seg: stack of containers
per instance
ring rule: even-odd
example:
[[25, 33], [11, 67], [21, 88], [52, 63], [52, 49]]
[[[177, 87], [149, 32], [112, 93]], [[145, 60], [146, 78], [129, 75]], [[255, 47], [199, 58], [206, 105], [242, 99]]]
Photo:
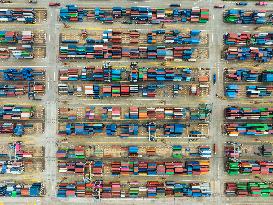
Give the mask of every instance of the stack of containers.
[[229, 107], [225, 109], [225, 118], [229, 120], [241, 119], [248, 120], [272, 120], [273, 118], [273, 108], [269, 107], [269, 108], [262, 107], [258, 108], [252, 107], [254, 108], [246, 107]]
[[120, 162], [112, 162], [111, 165], [111, 171], [112, 175], [116, 176], [119, 175], [139, 175], [144, 176], [149, 175], [147, 176], [166, 175], [204, 175], [208, 174], [209, 170], [210, 164], [208, 160], [199, 160], [197, 161], [186, 161], [184, 166], [182, 162], [144, 162], [140, 161]]
[[262, 123], [226, 123], [224, 127], [225, 131], [225, 133], [229, 136], [237, 136], [241, 135], [252, 136], [265, 136], [272, 135], [273, 133], [273, 129], [272, 124]]
[[271, 157], [272, 155], [272, 144], [264, 144], [262, 147], [262, 155], [266, 157]]
[[33, 81], [37, 79], [38, 78], [44, 78], [45, 74], [44, 70], [40, 69], [34, 70], [31, 68], [29, 68], [25, 67], [27, 68], [17, 69], [13, 68], [9, 68], [4, 70], [0, 70], [0, 74], [3, 73], [3, 77], [5, 81]]
[[143, 184], [138, 182], [127, 182], [123, 183], [117, 182], [105, 182], [101, 180], [88, 183], [84, 182], [62, 183], [58, 184], [58, 197], [91, 197], [98, 198], [100, 193], [100, 198], [122, 198], [126, 197], [133, 198], [139, 198], [172, 197], [176, 197], [180, 196], [189, 197], [207, 197], [211, 196], [211, 189], [209, 183], [185, 183], [170, 181], [163, 182], [155, 181], [148, 181]]
[[36, 182], [38, 183], [28, 184], [12, 182], [5, 182], [0, 184], [0, 196], [9, 197], [42, 197], [44, 194], [44, 188], [42, 183]]
[[267, 97], [272, 96], [273, 88], [273, 86], [264, 86], [248, 85], [250, 86], [246, 86], [246, 96], [250, 98], [256, 98]]
[[235, 84], [231, 84], [227, 86], [225, 92], [225, 94], [227, 97], [232, 99], [237, 98], [237, 96], [239, 92], [239, 86]]
[[200, 156], [200, 157], [209, 158], [212, 156], [212, 151], [209, 146], [202, 145], [204, 146], [199, 146], [198, 148], [198, 152]]
[[243, 24], [264, 24], [268, 22], [270, 22], [269, 15], [265, 10], [258, 10], [250, 11], [242, 10], [230, 9], [232, 10], [227, 10], [224, 14], [224, 20], [226, 23]]
[[22, 35], [20, 39], [20, 36], [17, 36], [17, 38], [20, 42], [21, 39], [22, 43], [33, 43], [34, 40], [33, 37], [32, 31], [22, 31]]
[[229, 175], [248, 174], [257, 174], [266, 175], [273, 174], [273, 162], [271, 161], [256, 161], [252, 160], [246, 161], [247, 160], [243, 160], [239, 162], [235, 162], [229, 161], [227, 163], [227, 171]]
[[242, 61], [249, 60], [253, 60], [261, 62], [268, 62], [272, 59], [273, 55], [273, 51], [272, 48], [250, 47], [228, 47], [228, 48], [225, 52], [225, 59], [228, 60], [244, 60]]
[[266, 197], [273, 196], [273, 188], [271, 184], [272, 183], [262, 182], [242, 182], [236, 183], [228, 182], [227, 184], [226, 182], [225, 193], [226, 195], [230, 197], [239, 196], [243, 196], [262, 197]]
[[0, 134], [14, 134], [16, 136], [21, 136], [24, 134], [24, 130], [26, 127], [30, 127], [34, 126], [31, 124], [25, 125], [27, 124], [23, 125], [18, 123], [11, 123], [3, 122], [5, 123], [0, 123]]
[[60, 173], [72, 173], [84, 175], [85, 171], [85, 166], [89, 167], [89, 164], [81, 162], [60, 162], [59, 160], [58, 165], [58, 169]]
[[16, 43], [17, 41], [16, 37], [16, 33], [13, 31], [0, 31], [0, 43]]
[[185, 130], [183, 129], [187, 127], [183, 124], [164, 124], [164, 135], [168, 137], [176, 137], [182, 135], [184, 131]]
[[23, 173], [24, 171], [24, 163], [21, 161], [16, 161], [18, 162], [12, 161], [0, 161], [0, 173], [3, 174], [10, 174], [19, 175]]
[[182, 146], [180, 145], [173, 145], [172, 148], [172, 157], [174, 158], [181, 159], [182, 157]]
[[35, 9], [26, 8], [22, 8], [24, 9], [0, 9], [0, 22], [15, 22], [13, 21], [28, 23], [35, 23], [36, 19], [35, 14], [37, 13], [33, 10]]
[[[137, 47], [112, 45], [83, 45], [81, 46], [73, 44], [69, 44], [66, 46], [60, 46], [60, 52], [59, 58], [63, 59], [75, 58], [80, 59], [119, 59], [123, 58], [138, 59], [169, 59], [169, 60], [178, 59], [188, 60], [192, 58], [192, 55], [195, 49], [190, 47], [173, 47], [159, 46]], [[270, 51], [267, 56], [270, 56]]]
[[266, 45], [268, 46], [273, 44], [273, 33], [260, 33], [254, 34], [242, 32], [243, 33], [225, 33], [224, 38], [224, 43], [227, 45], [240, 45], [244, 46], [249, 45]]
[[14, 47], [8, 47], [9, 53], [10, 51], [12, 55], [17, 59], [32, 59], [33, 57], [33, 48], [31, 44], [26, 44], [22, 45]]
[[[231, 81], [244, 82], [259, 82], [261, 81], [262, 73], [261, 73], [257, 71], [243, 68], [239, 68], [241, 69], [233, 70], [229, 69], [225, 74], [225, 78], [226, 78]], [[267, 75], [267, 71], [262, 71], [265, 72]]]
[[231, 144], [232, 145], [225, 145], [224, 149], [225, 153], [225, 156], [231, 158], [238, 158], [240, 157], [241, 151], [240, 147], [237, 147]]
[[4, 107], [0, 107], [0, 119], [9, 120], [28, 120], [32, 118], [33, 118], [34, 114], [34, 108], [30, 106], [23, 106], [7, 105], [2, 106]]
[[85, 16], [87, 16], [87, 11], [82, 9], [83, 8], [79, 8], [75, 5], [66, 5], [66, 8], [61, 8], [60, 11], [60, 17], [62, 21], [67, 21], [78, 22], [82, 22]]

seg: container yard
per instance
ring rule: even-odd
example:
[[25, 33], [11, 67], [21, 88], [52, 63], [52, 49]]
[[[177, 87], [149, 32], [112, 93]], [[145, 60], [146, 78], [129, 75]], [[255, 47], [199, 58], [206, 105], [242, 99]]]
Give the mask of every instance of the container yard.
[[249, 1], [238, 2], [221, 0], [178, 1], [82, 0], [71, 1], [29, 0], [0, 0], [0, 57], [2, 61], [0, 68], [0, 181], [0, 204], [24, 205], [35, 204], [52, 204], [56, 205], [83, 204], [131, 205], [136, 204], [155, 205], [169, 204], [198, 205], [273, 205], [272, 175], [273, 171], [273, 112], [272, 99], [273, 87], [272, 56], [273, 35], [272, 28], [273, 2]]

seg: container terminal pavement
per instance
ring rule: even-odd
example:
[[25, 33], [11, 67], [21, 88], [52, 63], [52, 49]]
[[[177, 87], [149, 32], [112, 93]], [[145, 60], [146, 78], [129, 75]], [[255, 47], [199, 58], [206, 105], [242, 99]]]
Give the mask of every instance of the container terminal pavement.
[[272, 181], [273, 167], [272, 146], [273, 124], [272, 84], [273, 2], [204, 0], [169, 1], [91, 0], [60, 1], [40, 0], [2, 0], [0, 6], [0, 174], [0, 204], [122, 204], [181, 204], [198, 205], [273, 204], [273, 190]]

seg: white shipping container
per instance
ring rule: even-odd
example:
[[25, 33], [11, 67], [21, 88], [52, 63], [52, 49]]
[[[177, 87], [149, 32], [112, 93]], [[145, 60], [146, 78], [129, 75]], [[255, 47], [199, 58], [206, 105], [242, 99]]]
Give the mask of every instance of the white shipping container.
[[8, 18], [0, 18], [0, 21], [4, 22], [8, 22]]
[[26, 21], [25, 20], [25, 18], [18, 18], [15, 20], [22, 22]]

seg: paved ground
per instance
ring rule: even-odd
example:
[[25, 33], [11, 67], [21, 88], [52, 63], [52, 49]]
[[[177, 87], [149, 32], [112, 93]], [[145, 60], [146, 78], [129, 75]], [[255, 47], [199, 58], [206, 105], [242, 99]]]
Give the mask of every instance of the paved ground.
[[[59, 102], [57, 92], [57, 83], [58, 70], [63, 64], [57, 59], [58, 47], [58, 40], [59, 34], [63, 28], [63, 24], [57, 21], [59, 9], [47, 7], [50, 0], [38, 0], [39, 4], [25, 4], [26, 0], [13, 0], [14, 4], [2, 4], [1, 7], [28, 7], [47, 8], [48, 10], [46, 23], [42, 21], [35, 25], [13, 24], [8, 24], [9, 29], [25, 29], [26, 27], [37, 30], [45, 30], [47, 34], [47, 57], [44, 59], [36, 59], [32, 61], [5, 61], [1, 67], [18, 66], [47, 66], [47, 91], [41, 103], [46, 107], [46, 119], [45, 134], [39, 136], [37, 142], [45, 146], [46, 168], [43, 177], [46, 185], [47, 195], [43, 198], [37, 199], [21, 198], [10, 198], [0, 199], [0, 202], [4, 202], [11, 205], [16, 204], [42, 204], [46, 205], [57, 204], [138, 204], [159, 204], [208, 205], [206, 204], [220, 205], [273, 204], [273, 199], [253, 198], [226, 198], [223, 194], [223, 185], [224, 181], [243, 180], [247, 178], [254, 179], [253, 176], [231, 178], [224, 173], [223, 158], [223, 144], [226, 139], [221, 132], [221, 127], [223, 119], [223, 108], [231, 103], [215, 97], [215, 94], [223, 95], [223, 91], [222, 72], [224, 67], [239, 66], [239, 64], [229, 63], [221, 59], [220, 54], [222, 50], [222, 37], [225, 32], [238, 31], [254, 31], [255, 25], [228, 25], [223, 23], [222, 18], [223, 9], [213, 9], [213, 5], [223, 3], [219, 0], [182, 1], [183, 8], [188, 8], [195, 6], [205, 7], [210, 9], [210, 20], [206, 25], [194, 24], [177, 25], [182, 27], [185, 26], [191, 29], [197, 29], [206, 30], [209, 34], [209, 60], [195, 63], [180, 62], [180, 65], [190, 65], [198, 67], [206, 67], [211, 68], [211, 75], [216, 72], [218, 76], [217, 84], [211, 87], [211, 91], [210, 95], [205, 101], [209, 103], [213, 103], [213, 115], [210, 130], [210, 138], [205, 142], [211, 145], [215, 143], [219, 146], [217, 154], [212, 160], [213, 166], [209, 176], [202, 178], [212, 183], [213, 197], [205, 199], [175, 199], [145, 200], [140, 199], [116, 200], [112, 200], [96, 201], [88, 199], [56, 199], [57, 169], [56, 158], [55, 158], [57, 138], [57, 107], [62, 104]], [[137, 5], [159, 7], [166, 7], [173, 1], [158, 1], [154, 0], [146, 1], [134, 1], [120, 0], [118, 5], [128, 7], [133, 5]], [[83, 7], [111, 7], [118, 4], [114, 0], [104, 1], [94, 1], [76, 0], [72, 2]], [[106, 27], [99, 23], [79, 23], [77, 24], [71, 24], [71, 28], [84, 28], [91, 29], [95, 27]], [[186, 98], [177, 98], [175, 99], [167, 99], [166, 104], [179, 105], [187, 105], [192, 103]], [[225, 2], [228, 8], [238, 8], [234, 2]], [[252, 3], [242, 9], [260, 9]], [[273, 27], [261, 28], [257, 31], [273, 31]], [[159, 100], [149, 100], [146, 104], [160, 104]], [[120, 100], [112, 100], [104, 103], [118, 104]], [[69, 101], [72, 105], [80, 102], [75, 98]], [[72, 3], [68, 0], [61, 0], [62, 5]], [[70, 64], [79, 65], [85, 65], [84, 61]], [[139, 101], [131, 100], [126, 100], [125, 103], [134, 103]], [[6, 25], [1, 24], [0, 29], [7, 29]], [[267, 8], [273, 10], [273, 2]], [[120, 26], [114, 23], [111, 27], [117, 28]], [[194, 103], [204, 102], [204, 99], [193, 102]], [[149, 28], [149, 25], [143, 25], [143, 28]], [[85, 102], [90, 102], [89, 98], [82, 101]], [[165, 28], [173, 28], [169, 24]], [[130, 25], [130, 28], [135, 28], [135, 25]], [[268, 64], [260, 66], [267, 68]], [[21, 102], [19, 99], [14, 101]], [[177, 179], [186, 180], [178, 177]]]

